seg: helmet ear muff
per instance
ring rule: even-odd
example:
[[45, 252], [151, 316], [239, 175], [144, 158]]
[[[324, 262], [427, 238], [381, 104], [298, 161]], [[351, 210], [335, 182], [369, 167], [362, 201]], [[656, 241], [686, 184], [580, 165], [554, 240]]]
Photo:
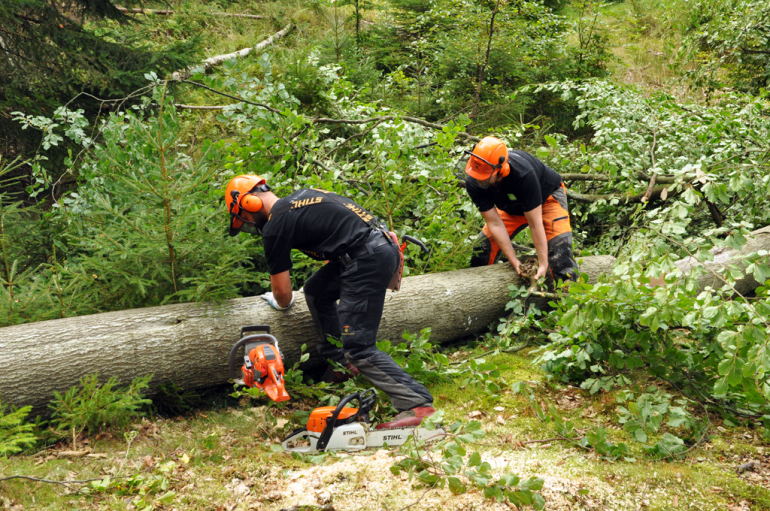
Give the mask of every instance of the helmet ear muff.
[[258, 212], [263, 208], [263, 203], [261, 199], [255, 195], [251, 194], [245, 194], [240, 201], [240, 206], [245, 210], [254, 213]]
[[508, 159], [502, 156], [499, 159], [499, 165], [501, 165], [501, 167], [499, 171], [499, 175], [503, 178], [508, 176], [510, 172], [510, 166], [506, 160]]

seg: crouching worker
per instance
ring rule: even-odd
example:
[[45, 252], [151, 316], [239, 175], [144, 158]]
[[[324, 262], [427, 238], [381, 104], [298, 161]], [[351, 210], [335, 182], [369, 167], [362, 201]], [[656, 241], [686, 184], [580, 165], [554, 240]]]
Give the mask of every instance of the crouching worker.
[[[305, 299], [319, 333], [317, 348], [322, 358], [344, 365], [353, 375], [362, 374], [375, 386], [387, 395], [399, 414], [390, 423], [380, 424], [378, 428], [403, 427], [421, 424], [423, 418], [434, 414], [433, 398], [429, 391], [409, 375], [388, 355], [376, 348], [376, 337], [382, 315], [387, 288], [399, 262], [399, 249], [389, 236], [381, 221], [349, 199], [323, 190], [301, 189], [283, 198], [277, 197], [263, 179], [255, 175], [241, 175], [232, 179], [226, 187], [226, 202], [230, 217], [230, 236], [243, 232], [261, 234], [271, 278], [271, 292], [262, 296], [276, 310], [286, 310], [295, 302], [290, 279], [291, 249], [298, 249], [313, 259], [329, 261], [308, 279], [304, 287]], [[324, 380], [339, 382], [347, 378], [345, 374], [335, 371], [331, 363], [324, 376]], [[329, 337], [341, 342], [341, 348], [327, 341]]]
[[577, 265], [572, 254], [572, 236], [565, 189], [559, 174], [525, 151], [508, 150], [503, 142], [493, 137], [486, 137], [477, 143], [472, 152], [466, 151], [470, 156], [465, 169], [467, 175], [466, 186], [468, 194], [481, 213], [486, 222], [472, 255], [471, 267], [494, 264], [502, 254], [506, 256], [517, 273], [521, 274], [520, 263], [513, 248], [511, 239], [528, 226], [535, 246], [539, 265], [535, 278], [545, 277], [549, 269], [554, 281], [577, 280]]

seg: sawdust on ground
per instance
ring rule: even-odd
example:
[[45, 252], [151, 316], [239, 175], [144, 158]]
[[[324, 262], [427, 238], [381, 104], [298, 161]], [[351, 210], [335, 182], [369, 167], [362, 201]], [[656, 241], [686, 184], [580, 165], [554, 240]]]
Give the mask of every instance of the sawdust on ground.
[[[373, 453], [367, 452], [347, 456], [333, 463], [292, 471], [285, 475], [281, 500], [270, 505], [268, 509], [283, 509], [295, 506], [332, 504], [337, 511], [350, 510], [400, 509], [419, 500], [411, 509], [474, 509], [507, 510], [513, 506], [485, 498], [481, 492], [472, 490], [460, 495], [454, 495], [447, 489], [432, 489], [426, 492], [425, 487], [409, 480], [405, 473], [395, 477], [389, 469], [399, 458], [385, 449]], [[602, 506], [606, 509], [627, 510], [638, 509], [640, 496], [616, 494], [614, 486], [595, 477], [579, 474], [590, 469], [590, 462], [575, 452], [546, 454], [545, 449], [507, 451], [497, 456], [484, 455], [483, 459], [492, 465], [494, 474], [500, 476], [509, 471], [523, 478], [539, 475], [544, 481], [544, 487], [540, 492], [546, 500], [546, 509], [555, 510], [591, 509], [595, 506]], [[543, 458], [554, 458], [547, 461], [549, 467], [547, 476], [542, 474]], [[581, 489], [589, 489], [587, 496], [578, 494]]]

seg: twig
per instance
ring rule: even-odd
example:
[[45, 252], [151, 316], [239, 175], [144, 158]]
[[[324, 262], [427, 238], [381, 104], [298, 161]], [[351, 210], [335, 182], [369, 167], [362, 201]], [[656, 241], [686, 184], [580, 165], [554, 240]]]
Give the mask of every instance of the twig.
[[399, 511], [404, 511], [418, 504], [432, 488], [433, 487], [428, 487], [418, 499], [418, 500], [398, 510]]
[[40, 482], [63, 485], [69, 488], [68, 484], [84, 484], [93, 481], [101, 480], [104, 478], [96, 478], [84, 480], [76, 480], [60, 481], [50, 480], [24, 475], [14, 475], [11, 476], [0, 478], [0, 482], [8, 480], [17, 479], [24, 479], [33, 481]]
[[[642, 197], [642, 202], [647, 202], [650, 200], [657, 178], [657, 173], [654, 169], [653, 171], [648, 188], [643, 198]], [[653, 140], [652, 145], [650, 150], [651, 162], [651, 168], [655, 169], [656, 165], [655, 156], [655, 152], [657, 137], [657, 130], [653, 130]]]
[[554, 441], [568, 441], [572, 442], [573, 441], [569, 439], [564, 437], [557, 437], [553, 438], [536, 440], [532, 440], [524, 442], [522, 442], [523, 444], [544, 443], [546, 443]]
[[123, 462], [121, 464], [114, 477], [118, 477], [123, 468], [128, 458], [130, 450], [132, 443], [138, 434], [136, 431], [131, 431], [127, 436], [127, 444], [126, 451]]
[[188, 110], [220, 110], [224, 109], [224, 106], [202, 106], [194, 105], [178, 104], [174, 104], [176, 108]]
[[[184, 79], [180, 79], [179, 82], [186, 83], [202, 88], [206, 89], [215, 93], [241, 102], [260, 107], [277, 114], [281, 114], [283, 113], [279, 110], [262, 103], [258, 103], [217, 90], [203, 84]], [[197, 107], [195, 108], [212, 110], [225, 107]], [[194, 109], [191, 105], [174, 105], [184, 108]]]
[[475, 119], [481, 92], [484, 76], [484, 74], [489, 61], [490, 54], [494, 31], [494, 22], [500, 6], [500, 0], [498, 0], [492, 13], [489, 30], [489, 36], [487, 44], [485, 59], [480, 69], [477, 88], [474, 101], [473, 109], [470, 117]]

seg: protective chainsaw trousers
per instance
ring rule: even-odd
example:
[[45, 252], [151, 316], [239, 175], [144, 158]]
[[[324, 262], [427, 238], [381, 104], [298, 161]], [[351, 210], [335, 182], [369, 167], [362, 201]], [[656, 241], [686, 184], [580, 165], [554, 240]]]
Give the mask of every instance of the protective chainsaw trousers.
[[[399, 412], [432, 404], [433, 398], [427, 389], [404, 371], [391, 357], [377, 348], [376, 338], [383, 310], [387, 287], [398, 263], [398, 247], [389, 243], [372, 249], [367, 253], [351, 259], [347, 258], [341, 261], [331, 261], [310, 277], [305, 284], [304, 289], [307, 304], [319, 333], [316, 349], [324, 359], [342, 363], [349, 362], [390, 398], [393, 405]], [[340, 348], [329, 341], [329, 337], [342, 343]], [[375, 231], [370, 238], [384, 235]]]
[[[544, 228], [548, 245], [548, 257], [551, 274], [554, 281], [563, 280], [577, 280], [577, 271], [578, 267], [572, 252], [572, 233], [567, 206], [567, 198], [563, 184], [562, 187], [549, 196], [542, 206], [542, 215]], [[491, 238], [491, 234], [486, 224], [479, 236], [471, 258], [471, 267], [475, 267], [493, 264], [498, 261], [502, 254], [499, 247]], [[524, 215], [511, 215], [501, 210], [497, 209], [511, 239], [529, 225]]]

